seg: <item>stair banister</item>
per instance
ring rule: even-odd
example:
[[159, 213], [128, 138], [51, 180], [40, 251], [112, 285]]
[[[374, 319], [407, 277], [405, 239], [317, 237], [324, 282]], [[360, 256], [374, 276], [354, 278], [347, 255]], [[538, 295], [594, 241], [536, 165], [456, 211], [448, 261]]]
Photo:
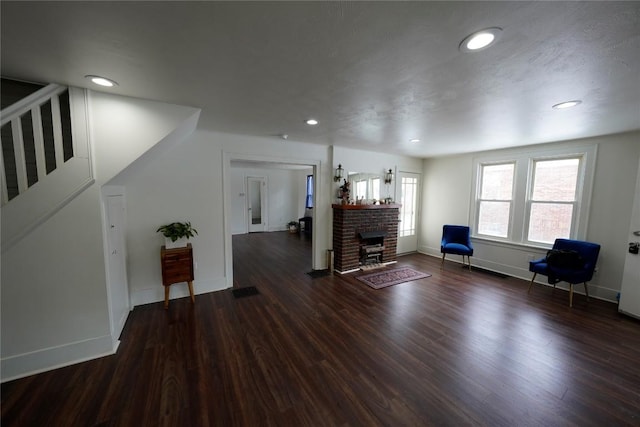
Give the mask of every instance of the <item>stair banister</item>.
[[[18, 195], [26, 191], [29, 187], [27, 174], [22, 123], [22, 116], [31, 112], [32, 126], [33, 133], [37, 182], [41, 181], [47, 174], [46, 167], [44, 140], [42, 121], [41, 106], [48, 101], [51, 101], [51, 106], [55, 162], [57, 169], [64, 161], [63, 139], [61, 122], [60, 105], [58, 95], [66, 91], [67, 87], [55, 84], [50, 84], [4, 109], [0, 115], [0, 126], [11, 123], [13, 148], [17, 183]], [[1, 201], [4, 206], [9, 200], [4, 159], [0, 163], [2, 173]]]

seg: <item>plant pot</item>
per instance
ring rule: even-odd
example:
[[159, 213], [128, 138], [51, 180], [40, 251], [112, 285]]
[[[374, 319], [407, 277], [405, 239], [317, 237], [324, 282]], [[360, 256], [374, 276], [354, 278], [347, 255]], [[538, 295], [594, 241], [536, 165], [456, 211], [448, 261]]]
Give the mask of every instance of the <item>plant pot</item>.
[[165, 248], [168, 249], [186, 247], [189, 240], [185, 237], [177, 239], [175, 242], [170, 239], [165, 237]]

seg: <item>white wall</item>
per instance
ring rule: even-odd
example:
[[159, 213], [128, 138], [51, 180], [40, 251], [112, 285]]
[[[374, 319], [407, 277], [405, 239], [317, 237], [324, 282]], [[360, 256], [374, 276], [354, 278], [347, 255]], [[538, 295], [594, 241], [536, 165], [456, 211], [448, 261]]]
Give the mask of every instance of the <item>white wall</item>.
[[299, 203], [302, 203], [302, 208], [304, 212], [304, 199], [299, 200], [299, 178], [305, 186], [306, 175], [301, 179], [299, 171], [291, 169], [234, 167], [230, 171], [230, 185], [232, 189], [230, 196], [232, 215], [232, 234], [248, 233], [247, 204], [247, 193], [246, 177], [266, 177], [267, 187], [266, 203], [267, 213], [267, 231], [282, 231], [287, 229], [286, 224], [292, 220], [298, 221]]
[[[367, 173], [384, 175], [385, 172], [392, 168], [394, 175], [394, 182], [390, 189], [390, 195], [395, 200], [398, 191], [395, 178], [400, 171], [422, 174], [422, 160], [410, 157], [378, 152], [359, 150], [335, 146], [333, 149], [333, 156], [334, 160], [332, 176], [339, 164], [343, 166], [345, 178], [351, 172]], [[332, 203], [336, 203], [338, 187], [343, 184], [340, 182], [334, 183], [331, 179], [332, 187]], [[386, 189], [381, 187], [381, 196], [386, 194]]]
[[[246, 194], [239, 169], [235, 171], [231, 166], [231, 160], [269, 161], [297, 164], [318, 164], [319, 175], [317, 203], [320, 207], [315, 213], [319, 226], [314, 237], [314, 264], [321, 268], [326, 261], [330, 229], [329, 216], [329, 201], [326, 195], [326, 183], [328, 178], [330, 147], [275, 139], [226, 134], [199, 130], [180, 145], [160, 156], [153, 162], [131, 171], [125, 184], [127, 193], [127, 227], [128, 277], [133, 305], [163, 300], [159, 253], [164, 238], [155, 231], [158, 226], [173, 221], [190, 220], [199, 233], [192, 241], [196, 266], [194, 288], [196, 294], [225, 289], [232, 285], [231, 250], [231, 231], [236, 229], [234, 215], [242, 204], [238, 194]], [[273, 170], [268, 173], [282, 177], [283, 181], [271, 183], [275, 192], [270, 198], [279, 203], [286, 199], [293, 200], [297, 191], [289, 172]], [[186, 287], [172, 286], [171, 298], [187, 296]], [[281, 215], [285, 224], [296, 215], [295, 207], [291, 206], [292, 212]], [[228, 234], [225, 228], [225, 203], [228, 203]], [[284, 157], [277, 153], [298, 153], [299, 157]], [[288, 188], [280, 196], [277, 189], [282, 187]]]
[[2, 372], [3, 380], [29, 373], [110, 352], [112, 348], [108, 311], [101, 229], [100, 199], [97, 185], [93, 185], [2, 255]]
[[199, 110], [195, 109], [97, 93], [92, 93], [89, 100], [91, 146], [96, 182], [21, 240], [2, 254], [2, 313], [1, 336], [2, 381], [27, 374], [96, 357], [113, 352], [115, 344], [110, 332], [103, 232], [103, 222], [100, 187], [162, 139], [168, 139], [178, 128], [185, 132], [183, 122], [195, 123]]
[[[621, 285], [623, 265], [627, 247], [627, 238], [640, 151], [640, 132], [528, 147], [531, 152], [541, 152], [550, 148], [583, 144], [598, 144], [598, 149], [587, 236], [587, 240], [600, 243], [602, 247], [598, 265], [598, 271], [590, 284], [590, 291], [593, 296], [614, 301]], [[440, 257], [440, 242], [443, 224], [468, 224], [471, 206], [472, 164], [475, 154], [428, 159], [424, 161], [424, 180], [422, 204], [422, 227], [419, 240], [419, 251]], [[532, 257], [544, 256], [545, 251], [525, 246], [486, 242], [475, 239], [474, 244], [475, 253], [472, 261], [477, 265], [518, 277], [529, 279], [528, 262]], [[496, 150], [499, 155], [514, 150]]]

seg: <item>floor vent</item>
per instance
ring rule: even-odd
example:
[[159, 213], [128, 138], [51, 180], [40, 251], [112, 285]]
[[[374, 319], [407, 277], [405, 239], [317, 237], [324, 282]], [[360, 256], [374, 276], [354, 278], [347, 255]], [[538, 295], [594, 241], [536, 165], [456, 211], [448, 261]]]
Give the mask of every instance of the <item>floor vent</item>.
[[249, 286], [251, 287], [247, 287], [235, 289], [232, 290], [233, 295], [235, 298], [239, 298], [251, 296], [260, 294], [257, 288], [253, 286]]

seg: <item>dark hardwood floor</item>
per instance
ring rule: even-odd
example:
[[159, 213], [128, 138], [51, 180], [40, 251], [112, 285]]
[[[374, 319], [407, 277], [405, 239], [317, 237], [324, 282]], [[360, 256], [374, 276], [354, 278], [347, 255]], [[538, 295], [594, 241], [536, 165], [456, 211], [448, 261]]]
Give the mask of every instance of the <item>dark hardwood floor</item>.
[[197, 296], [195, 306], [188, 299], [172, 300], [168, 312], [160, 302], [135, 308], [128, 318], [118, 354], [2, 384], [2, 426], [251, 426], [268, 425], [291, 426], [463, 426], [607, 426], [640, 425], [640, 322], [617, 314], [616, 305], [577, 295], [571, 310], [566, 292], [538, 285], [527, 295], [528, 282], [464, 269], [449, 261], [441, 271], [439, 259], [417, 254], [400, 257], [397, 265], [431, 273], [431, 277], [374, 291], [352, 275], [311, 278], [310, 243], [299, 236], [284, 232], [234, 236], [235, 287], [256, 286], [260, 294], [236, 299], [229, 290]]

